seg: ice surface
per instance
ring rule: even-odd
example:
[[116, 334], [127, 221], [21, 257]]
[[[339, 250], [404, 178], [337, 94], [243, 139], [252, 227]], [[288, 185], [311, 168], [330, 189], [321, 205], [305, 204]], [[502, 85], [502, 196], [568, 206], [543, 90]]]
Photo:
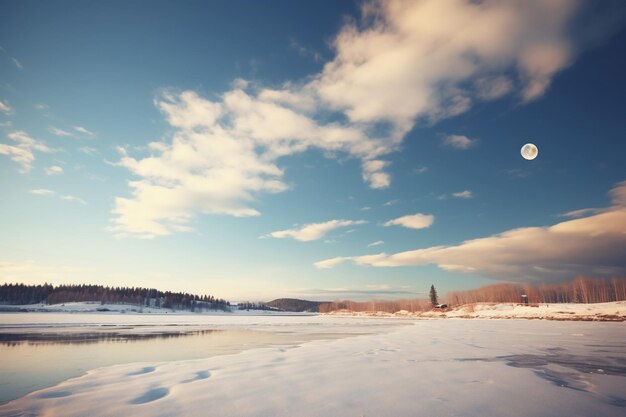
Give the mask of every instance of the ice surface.
[[195, 360], [117, 365], [93, 370], [86, 375], [34, 393], [0, 406], [0, 416], [108, 416], [119, 415], [148, 416], [397, 416], [622, 416], [626, 408], [626, 346], [626, 326], [622, 323], [498, 320], [410, 320], [321, 316], [307, 317], [232, 317], [219, 319], [224, 326], [245, 326], [309, 332], [312, 327], [319, 332], [350, 332], [368, 330], [367, 334], [331, 340], [314, 340], [292, 350], [279, 347], [253, 349], [238, 354]]

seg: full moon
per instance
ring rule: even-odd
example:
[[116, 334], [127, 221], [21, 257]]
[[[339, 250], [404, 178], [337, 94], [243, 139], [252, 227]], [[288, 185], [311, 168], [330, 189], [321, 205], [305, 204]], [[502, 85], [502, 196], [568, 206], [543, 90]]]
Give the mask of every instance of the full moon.
[[537, 146], [531, 143], [526, 143], [521, 149], [521, 154], [523, 158], [527, 160], [531, 160], [535, 159], [538, 155], [538, 150]]

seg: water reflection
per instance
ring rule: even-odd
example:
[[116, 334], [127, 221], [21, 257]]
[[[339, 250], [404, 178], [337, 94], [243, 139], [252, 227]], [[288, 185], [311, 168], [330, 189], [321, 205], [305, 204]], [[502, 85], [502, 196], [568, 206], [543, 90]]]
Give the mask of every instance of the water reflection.
[[[131, 342], [144, 341], [152, 339], [164, 339], [177, 338], [191, 336], [200, 336], [223, 331], [223, 330], [206, 329], [204, 330], [180, 331], [173, 332], [169, 331], [165, 332], [137, 333], [107, 332], [89, 332], [67, 333], [0, 333], [0, 346], [5, 346], [16, 347], [24, 344], [33, 345], [49, 345], [86, 344], [108, 342]], [[125, 330], [132, 329], [127, 327]]]
[[105, 366], [138, 362], [153, 364], [157, 362], [203, 358], [220, 355], [236, 353], [249, 349], [276, 346], [291, 347], [309, 340], [346, 337], [346, 334], [300, 334], [268, 331], [199, 329], [195, 326], [144, 326], [136, 327], [121, 326], [112, 328], [93, 327], [89, 328], [80, 327], [57, 329], [39, 329], [21, 333], [4, 328], [5, 333], [0, 333], [0, 403], [5, 401], [23, 396], [29, 392], [51, 386], [70, 378], [82, 375], [89, 370]]

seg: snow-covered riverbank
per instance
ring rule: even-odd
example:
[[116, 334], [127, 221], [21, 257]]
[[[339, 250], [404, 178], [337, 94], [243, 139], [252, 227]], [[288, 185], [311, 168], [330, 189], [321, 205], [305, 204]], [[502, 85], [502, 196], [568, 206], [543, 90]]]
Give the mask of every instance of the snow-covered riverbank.
[[490, 319], [538, 319], [568, 321], [626, 321], [626, 301], [614, 302], [590, 304], [539, 304], [530, 306], [510, 303], [483, 303], [469, 304], [450, 309], [439, 309], [430, 311], [413, 313], [405, 311], [400, 311], [395, 313], [373, 312], [365, 312], [337, 311], [328, 314], [338, 316], [366, 316], [389, 317], [438, 318], [464, 318], [471, 319], [475, 318]]

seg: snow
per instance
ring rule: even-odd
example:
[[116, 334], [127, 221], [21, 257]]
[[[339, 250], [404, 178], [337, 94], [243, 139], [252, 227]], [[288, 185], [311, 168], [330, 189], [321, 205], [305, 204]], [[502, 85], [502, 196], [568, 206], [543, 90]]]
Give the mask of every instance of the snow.
[[[435, 309], [431, 311], [413, 313], [403, 310], [397, 312], [393, 314], [382, 312], [364, 312], [338, 311], [327, 314], [345, 316], [409, 317], [418, 318], [475, 318], [577, 320], [626, 321], [626, 301], [590, 304], [539, 304], [529, 306], [511, 303], [478, 303], [465, 305], [451, 309]], [[135, 316], [144, 315], [161, 315], [202, 316], [206, 315], [217, 316], [247, 315], [252, 316], [266, 315], [273, 316], [315, 315], [315, 313], [298, 313], [262, 310], [238, 310], [226, 311], [216, 310], [204, 311], [200, 313], [182, 310], [148, 307], [139, 307], [135, 305], [121, 304], [102, 304], [98, 302], [77, 302], [52, 305], [41, 304], [14, 306], [1, 306], [5, 309], [52, 313], [91, 313], [101, 315], [109, 315], [126, 314]], [[109, 311], [98, 311], [106, 308]]]
[[[621, 416], [626, 405], [626, 346], [626, 326], [622, 323], [576, 322], [512, 320], [426, 320], [319, 315], [315, 316], [159, 316], [169, 321], [212, 324], [301, 332], [343, 332], [347, 337], [306, 342], [295, 348], [279, 347], [252, 349], [238, 354], [183, 361], [126, 364], [94, 369], [83, 376], [31, 394], [0, 406], [0, 416], [111, 416], [115, 415], [152, 416], [392, 416], [596, 416]], [[144, 315], [48, 314], [36, 316], [57, 316], [50, 324], [62, 325], [63, 320], [96, 320], [122, 323], [155, 318]], [[5, 326], [18, 325], [20, 314], [0, 315]]]
[[4, 311], [42, 312], [96, 313], [101, 314], [147, 314], [210, 315], [236, 314], [241, 315], [247, 315], [295, 314], [285, 312], [266, 310], [240, 310], [234, 309], [230, 311], [216, 310], [203, 310], [202, 312], [167, 308], [161, 308], [141, 306], [134, 304], [103, 304], [100, 302], [67, 302], [69, 303], [54, 304], [0, 305]]
[[403, 310], [397, 312], [393, 314], [380, 312], [359, 312], [341, 311], [328, 313], [333, 315], [354, 316], [403, 317], [426, 318], [472, 318], [495, 319], [535, 319], [589, 321], [626, 321], [626, 301], [613, 302], [592, 304], [552, 304], [524, 305], [509, 303], [482, 303], [470, 304], [451, 309], [435, 309], [431, 311], [413, 313]]

